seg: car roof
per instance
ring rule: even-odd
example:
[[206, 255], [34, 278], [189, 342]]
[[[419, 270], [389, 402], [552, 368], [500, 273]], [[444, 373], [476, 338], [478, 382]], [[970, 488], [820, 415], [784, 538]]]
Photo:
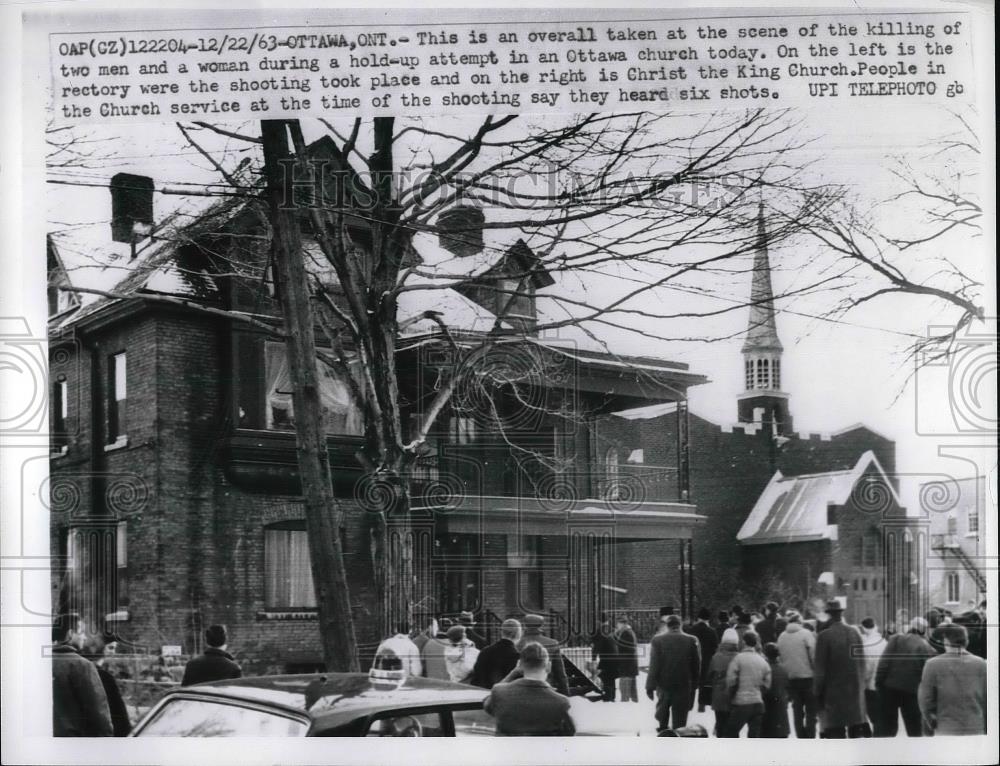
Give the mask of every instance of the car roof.
[[399, 687], [373, 682], [366, 673], [322, 673], [249, 677], [194, 685], [172, 691], [171, 695], [194, 695], [262, 704], [309, 716], [313, 721], [313, 728], [326, 729], [343, 725], [357, 719], [389, 709], [407, 709], [443, 705], [480, 705], [489, 693], [486, 689], [444, 681], [409, 676]]

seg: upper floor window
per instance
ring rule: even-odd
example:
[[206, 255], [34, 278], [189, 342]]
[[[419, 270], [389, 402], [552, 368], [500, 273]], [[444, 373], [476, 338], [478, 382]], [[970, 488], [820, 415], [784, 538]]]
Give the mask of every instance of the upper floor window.
[[[293, 383], [284, 344], [269, 342], [265, 345], [266, 405], [265, 425], [269, 430], [295, 430], [295, 417], [292, 396]], [[317, 367], [325, 431], [330, 434], [363, 435], [363, 416], [348, 388], [348, 384], [338, 374], [325, 363], [318, 363]]]
[[109, 356], [108, 373], [108, 434], [107, 443], [113, 443], [123, 438], [127, 430], [126, 411], [127, 392], [126, 353], [120, 352]]
[[51, 448], [53, 452], [62, 453], [66, 451], [67, 444], [68, 392], [68, 384], [64, 378], [56, 381], [53, 388], [53, 399], [51, 413]]
[[747, 390], [753, 389], [754, 375], [754, 362], [751, 360], [745, 360], [745, 386]]
[[771, 387], [775, 390], [780, 390], [781, 386], [780, 373], [780, 359], [774, 359], [772, 363], [772, 380]]
[[79, 300], [76, 294], [70, 290], [64, 289], [58, 284], [50, 283], [47, 288], [48, 310], [49, 316], [55, 316], [69, 310], [79, 304]]
[[455, 443], [461, 445], [467, 445], [475, 442], [477, 433], [476, 422], [473, 417], [465, 416], [452, 416], [450, 419], [450, 431]]
[[974, 506], [968, 510], [967, 517], [967, 531], [969, 535], [978, 534], [979, 530], [979, 520], [978, 509]]

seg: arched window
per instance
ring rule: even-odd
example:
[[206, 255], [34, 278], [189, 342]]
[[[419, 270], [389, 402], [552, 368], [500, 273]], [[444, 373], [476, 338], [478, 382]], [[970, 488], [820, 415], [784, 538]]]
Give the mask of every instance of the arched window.
[[781, 390], [780, 368], [781, 360], [779, 359], [774, 359], [772, 366], [772, 388], [775, 390]]
[[752, 360], [745, 360], [745, 387], [748, 391], [753, 388], [754, 378], [754, 371], [753, 366], [754, 364]]

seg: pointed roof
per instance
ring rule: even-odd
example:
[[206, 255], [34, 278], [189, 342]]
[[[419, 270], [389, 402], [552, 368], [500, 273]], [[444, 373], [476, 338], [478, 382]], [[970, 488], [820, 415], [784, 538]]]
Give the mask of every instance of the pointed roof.
[[781, 351], [783, 347], [777, 333], [767, 242], [767, 235], [765, 226], [763, 202], [759, 206], [757, 224], [757, 247], [754, 259], [751, 293], [750, 315], [746, 339], [742, 348], [743, 353], [756, 350], [776, 350]]
[[[862, 455], [851, 469], [787, 477], [777, 471], [761, 494], [737, 535], [737, 540], [744, 545], [796, 542], [837, 538], [836, 524], [828, 524], [828, 506], [844, 506], [853, 495], [861, 502], [878, 504], [884, 514], [903, 507], [901, 500], [874, 453], [869, 450]], [[879, 485], [879, 489], [872, 489], [865, 484], [865, 476], [869, 473]]]

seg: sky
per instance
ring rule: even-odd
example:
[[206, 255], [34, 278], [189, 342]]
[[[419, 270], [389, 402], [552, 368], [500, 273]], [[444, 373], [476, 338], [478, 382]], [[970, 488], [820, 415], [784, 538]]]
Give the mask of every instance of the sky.
[[[903, 496], [915, 504], [917, 484], [945, 474], [962, 478], [975, 470], [968, 462], [938, 456], [938, 448], [947, 442], [949, 382], [947, 368], [924, 369], [917, 373], [903, 351], [932, 324], [950, 316], [925, 298], [891, 297], [872, 302], [832, 322], [819, 319], [830, 306], [830, 296], [778, 301], [778, 332], [784, 344], [783, 381], [798, 432], [829, 433], [860, 423], [897, 441], [897, 468], [903, 475]], [[801, 136], [813, 140], [803, 154], [816, 180], [845, 185], [864, 207], [884, 200], [900, 188], [890, 171], [894, 157], [905, 157], [921, 169], [932, 170], [935, 159], [928, 160], [928, 144], [955, 127], [954, 117], [941, 107], [897, 106], [890, 110], [857, 110], [845, 120], [844, 110], [820, 109], [799, 112]], [[90, 170], [70, 169], [49, 176], [75, 183], [105, 185], [112, 174], [123, 171], [153, 176], [158, 187], [218, 182], [219, 176], [182, 138], [174, 125], [146, 125], [137, 127], [93, 126], [87, 133], [97, 140], [94, 151], [104, 156]], [[742, 390], [741, 338], [706, 343], [657, 342], [621, 331], [603, 330], [600, 338], [618, 353], [658, 356], [686, 363], [711, 381], [690, 391], [692, 410], [720, 424], [736, 420], [736, 398]], [[95, 244], [107, 245], [110, 229], [110, 194], [100, 187], [48, 185], [49, 229], [59, 233], [64, 258], [72, 267], [89, 264]], [[798, 287], [809, 275], [808, 264], [822, 257], [813, 243], [791, 241], [770, 252], [775, 295]], [[675, 310], [740, 303], [748, 298], [750, 273], [739, 273], [711, 285], [715, 298], [709, 301], [676, 291], [662, 290], [646, 298]], [[933, 247], [952, 249], [962, 265], [988, 285], [993, 280], [992, 261], [986, 255], [986, 239], [951, 237]], [[746, 325], [749, 310], [742, 308], [701, 324], [699, 331], [708, 336], [737, 336]], [[243, 144], [200, 131], [197, 139], [224, 157], [231, 168], [246, 154]], [[876, 219], [890, 231], [907, 231], [911, 225], [905, 205], [877, 209]], [[197, 209], [205, 198], [157, 194], [156, 218], [175, 208]], [[572, 285], [568, 279], [551, 289], [564, 291], [621, 290], [613, 279]], [[995, 358], [991, 371], [979, 375], [982, 401], [991, 402], [996, 380]], [[92, 270], [77, 274], [82, 283], [107, 284]], [[914, 253], [912, 266], [919, 274], [920, 260], [933, 252]], [[992, 301], [993, 290], [984, 289], [983, 300]], [[307, 140], [315, 129], [306, 123]], [[462, 126], [457, 119], [450, 126], [455, 131]], [[577, 333], [579, 343], [593, 343]]]

